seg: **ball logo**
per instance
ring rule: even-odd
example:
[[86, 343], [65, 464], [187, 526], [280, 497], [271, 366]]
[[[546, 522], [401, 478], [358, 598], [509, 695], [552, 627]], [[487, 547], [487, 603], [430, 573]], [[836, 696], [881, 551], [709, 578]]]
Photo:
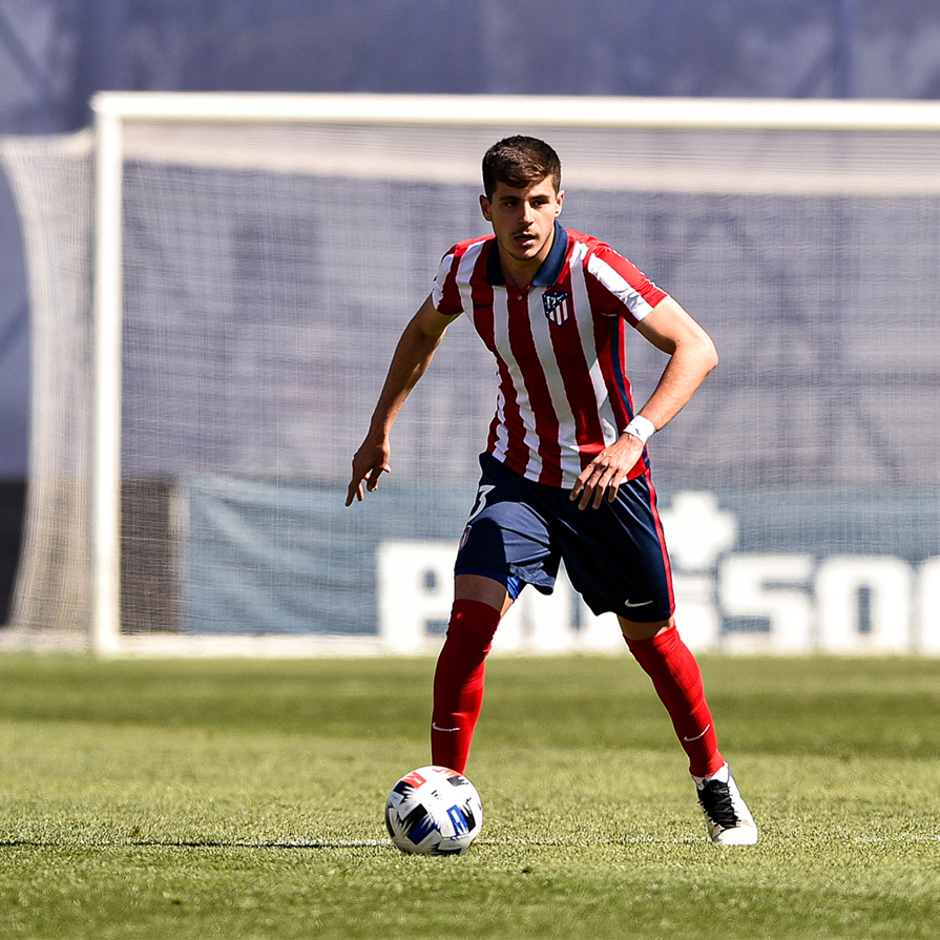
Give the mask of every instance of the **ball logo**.
[[425, 778], [417, 771], [413, 771], [402, 778], [401, 782], [410, 785], [411, 787], [418, 788], [427, 782]]

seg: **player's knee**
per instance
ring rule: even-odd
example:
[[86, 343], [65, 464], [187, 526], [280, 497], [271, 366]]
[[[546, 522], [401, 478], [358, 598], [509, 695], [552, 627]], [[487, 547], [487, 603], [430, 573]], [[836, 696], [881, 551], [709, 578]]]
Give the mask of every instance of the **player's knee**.
[[624, 637], [628, 640], [640, 641], [650, 639], [674, 627], [675, 623], [673, 616], [663, 620], [646, 623], [634, 621], [618, 616], [620, 627]]
[[492, 641], [499, 623], [501, 615], [500, 610], [486, 602], [465, 598], [459, 598], [454, 602], [447, 636], [448, 642], [478, 646], [482, 648], [488, 647]]

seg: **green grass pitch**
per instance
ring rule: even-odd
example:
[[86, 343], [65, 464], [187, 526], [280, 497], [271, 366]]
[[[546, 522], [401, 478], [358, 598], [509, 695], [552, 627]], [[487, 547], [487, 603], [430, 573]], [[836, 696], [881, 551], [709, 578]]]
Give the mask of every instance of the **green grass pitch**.
[[625, 653], [622, 657], [520, 658], [494, 656], [489, 667], [487, 698], [467, 773], [482, 793], [484, 832], [468, 854], [459, 858], [404, 857], [388, 841], [381, 813], [386, 795], [398, 776], [428, 761], [427, 731], [433, 661], [426, 659], [295, 661], [114, 661], [12, 654], [0, 657], [0, 932], [3, 938], [523, 938], [931, 938], [940, 936], [940, 663], [931, 659], [703, 658], [702, 665], [721, 743], [762, 830], [757, 847], [721, 848], [708, 844], [681, 750], [648, 681]]

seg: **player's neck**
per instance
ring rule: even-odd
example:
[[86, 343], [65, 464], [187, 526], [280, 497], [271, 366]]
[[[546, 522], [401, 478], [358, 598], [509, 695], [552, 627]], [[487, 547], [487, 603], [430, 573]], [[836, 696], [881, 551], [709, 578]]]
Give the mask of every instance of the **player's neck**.
[[506, 284], [524, 290], [529, 287], [550, 252], [554, 239], [554, 231], [546, 244], [536, 257], [525, 259], [518, 259], [511, 256], [499, 245], [499, 252], [501, 269]]

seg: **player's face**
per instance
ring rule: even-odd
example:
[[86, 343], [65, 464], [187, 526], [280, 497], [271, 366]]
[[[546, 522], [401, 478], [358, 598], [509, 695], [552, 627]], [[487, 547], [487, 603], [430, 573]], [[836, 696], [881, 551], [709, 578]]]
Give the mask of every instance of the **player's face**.
[[480, 202], [484, 217], [492, 224], [504, 264], [532, 270], [533, 275], [551, 249], [555, 218], [561, 213], [564, 191], [556, 193], [550, 176], [526, 188], [518, 189], [499, 182], [491, 198], [480, 196]]

